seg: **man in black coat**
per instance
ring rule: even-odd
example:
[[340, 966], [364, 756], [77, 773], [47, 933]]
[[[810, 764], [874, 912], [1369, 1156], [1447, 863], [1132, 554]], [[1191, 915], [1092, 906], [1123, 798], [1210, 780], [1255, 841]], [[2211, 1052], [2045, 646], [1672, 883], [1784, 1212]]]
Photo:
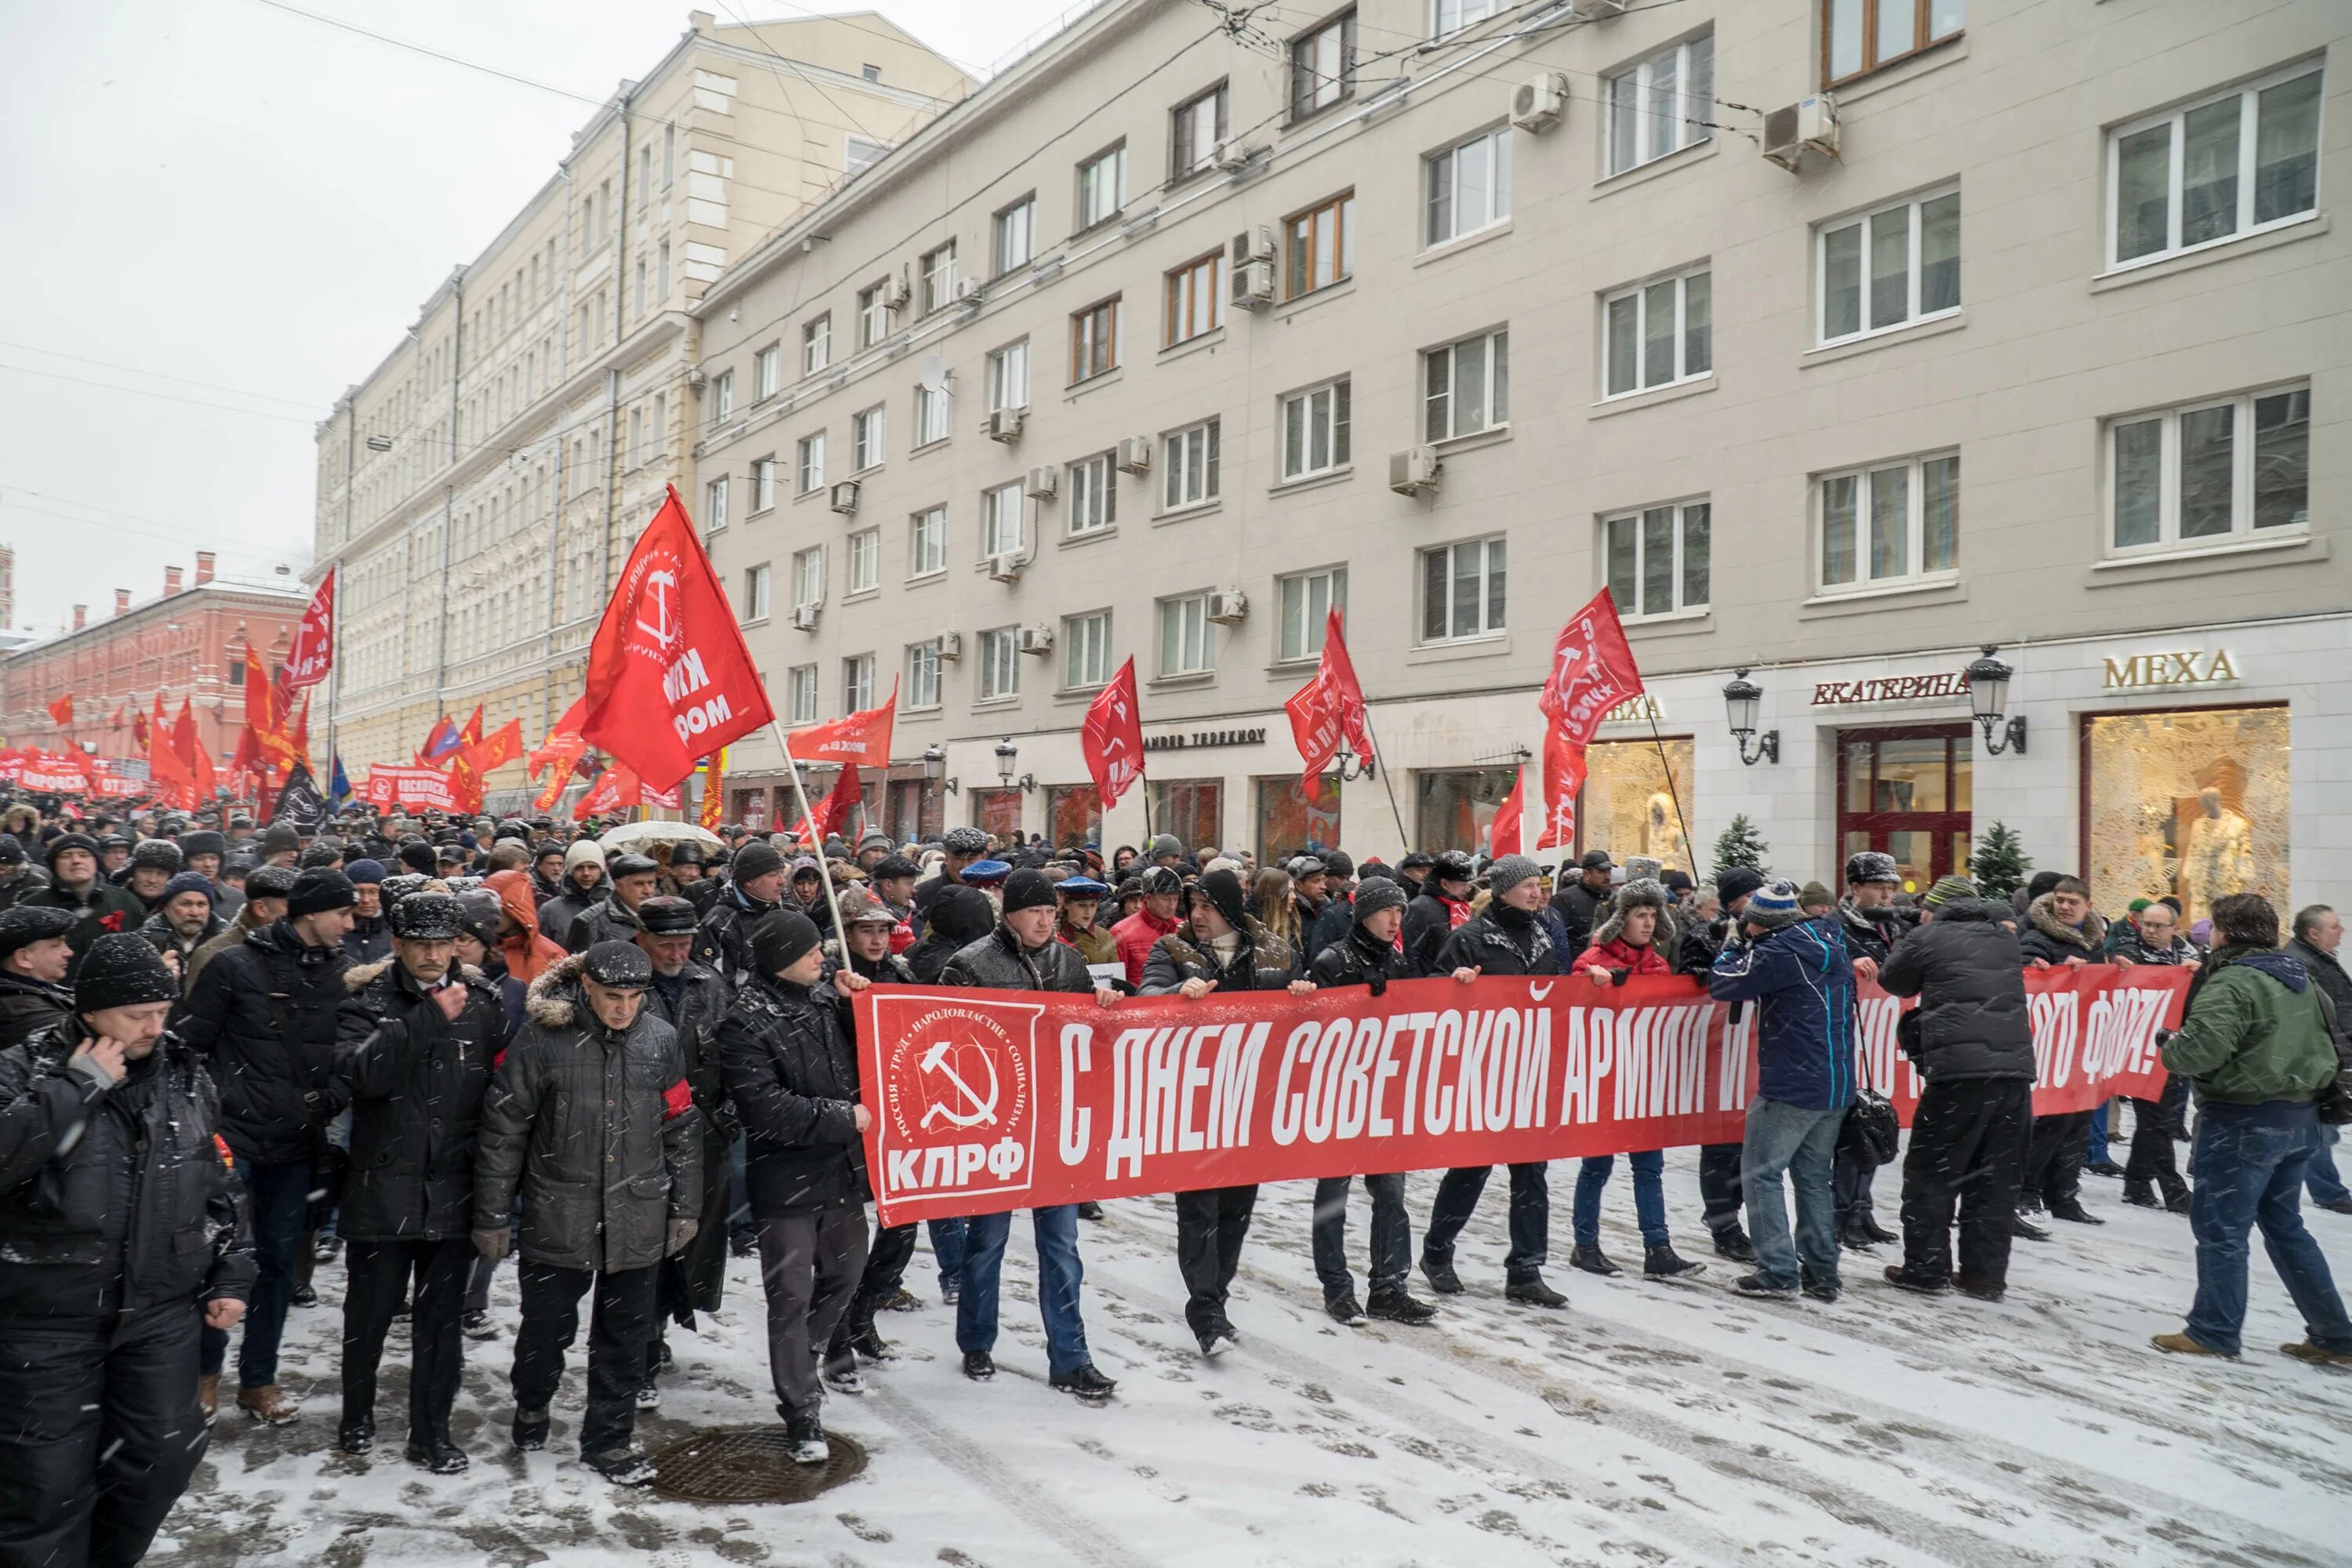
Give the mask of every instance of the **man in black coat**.
[[961, 950], [988, 937], [995, 922], [995, 907], [986, 894], [974, 888], [954, 886], [942, 890], [932, 901], [922, 936], [905, 952], [904, 959], [917, 984], [939, 984], [949, 962]]
[[[351, 963], [341, 946], [356, 900], [352, 885], [339, 871], [314, 869], [300, 874], [287, 901], [287, 917], [223, 950], [205, 965], [174, 1017], [174, 1029], [205, 1061], [220, 1092], [224, 1134], [249, 1194], [257, 1273], [240, 1350], [238, 1405], [255, 1421], [283, 1426], [300, 1414], [277, 1383], [278, 1344], [294, 1290], [294, 1265], [317, 1178], [337, 1041], [337, 1010], [346, 994], [341, 977]], [[204, 1349], [208, 1407], [214, 1401], [226, 1351], [226, 1332], [206, 1328]]]
[[[2335, 1007], [2340, 1050], [2352, 1049], [2352, 980], [2339, 957], [2345, 926], [2336, 909], [2316, 903], [2298, 910], [2293, 918], [2292, 935], [2285, 951], [2297, 959]], [[2336, 1169], [2336, 1152], [2341, 1138], [2340, 1128], [2322, 1123], [2321, 1142], [2307, 1163], [2307, 1193], [2315, 1207], [2352, 1215], [2352, 1197]], [[2138, 1163], [2140, 1141], [2136, 1132], [2133, 1150], [2134, 1163]], [[2166, 1161], [2168, 1165], [2170, 1130], [2164, 1131]]]
[[[1404, 1205], [1404, 1177], [1402, 1173], [1367, 1173], [1361, 1177], [1371, 1206], [1368, 1308], [1359, 1303], [1346, 1258], [1345, 1235], [1350, 1175], [1318, 1178], [1316, 1186], [1312, 1224], [1312, 1259], [1325, 1295], [1327, 1314], [1343, 1325], [1360, 1326], [1371, 1317], [1409, 1324], [1427, 1323], [1436, 1315], [1433, 1307], [1410, 1295], [1406, 1285], [1412, 1259], [1410, 1222]], [[1409, 898], [1402, 885], [1384, 877], [1367, 877], [1359, 885], [1353, 903], [1354, 922], [1346, 942], [1327, 947], [1314, 958], [1307, 976], [1318, 989], [1363, 985], [1379, 997], [1391, 980], [1411, 978], [1414, 972], [1398, 945]]]
[[73, 958], [65, 937], [77, 921], [69, 911], [35, 907], [13, 907], [0, 910], [0, 1049], [19, 1045], [39, 1031], [63, 1020], [72, 1007], [72, 992], [65, 983]]
[[613, 857], [609, 863], [610, 884], [606, 899], [583, 911], [572, 924], [568, 932], [555, 937], [570, 952], [580, 952], [600, 942], [633, 942], [641, 927], [636, 910], [658, 891], [659, 866], [650, 858], [640, 854], [624, 853]]
[[388, 910], [392, 957], [345, 972], [332, 1100], [352, 1110], [350, 1178], [342, 1196], [337, 1231], [346, 1244], [348, 1282], [343, 1307], [341, 1450], [362, 1455], [373, 1447], [376, 1373], [389, 1324], [414, 1299], [407, 1459], [443, 1475], [463, 1471], [468, 1459], [451, 1436], [449, 1417], [463, 1370], [459, 1318], [470, 1265], [473, 1143], [492, 1067], [505, 1038], [502, 1002], [494, 984], [454, 957], [464, 920], [456, 897], [415, 892]]
[[121, 1568], [138, 1562], [203, 1458], [209, 1437], [198, 1403], [199, 1324], [225, 1332], [241, 1315], [254, 1273], [209, 1079], [190, 1050], [163, 1031], [178, 985], [152, 947], [134, 935], [110, 934], [95, 941], [80, 969], [70, 1016], [0, 1055], [0, 1562]]
[[[1835, 910], [1858, 980], [1874, 981], [1878, 970], [1913, 923], [1893, 901], [1901, 886], [1900, 870], [1891, 854], [1863, 850], [1849, 857], [1844, 868], [1847, 891]], [[1876, 1167], [1864, 1163], [1842, 1142], [1833, 1163], [1832, 1189], [1841, 1241], [1847, 1248], [1858, 1250], [1901, 1239], [1876, 1223], [1872, 1194]]]
[[[1893, 995], [1919, 997], [1919, 1006], [1903, 1024], [1906, 1045], [1926, 1080], [1905, 1159], [1902, 1203], [1905, 1261], [1885, 1270], [1889, 1281], [1905, 1289], [1935, 1294], [1954, 1286], [1982, 1300], [1999, 1300], [2005, 1288], [2014, 1206], [2032, 1108], [2035, 1059], [2017, 937], [2008, 926], [2009, 909], [1978, 899], [1974, 884], [1956, 875], [1937, 881], [1923, 900], [1921, 924], [1901, 940], [1877, 972], [1878, 985]], [[1958, 1271], [1952, 1268], [1951, 1231], [1957, 1202], [1959, 1226]]]
[[1580, 860], [1577, 879], [1563, 885], [1550, 899], [1551, 910], [1559, 917], [1570, 944], [1564, 961], [1582, 952], [1590, 943], [1591, 931], [1611, 900], [1613, 863], [1606, 849], [1588, 850]]
[[[1312, 994], [1314, 984], [1297, 975], [1297, 960], [1286, 944], [1250, 914], [1238, 874], [1222, 868], [1203, 873], [1194, 889], [1190, 929], [1160, 937], [1146, 959], [1141, 995], [1176, 994], [1192, 1002], [1215, 994], [1286, 990], [1295, 994]], [[1239, 1340], [1225, 1308], [1258, 1193], [1255, 1183], [1176, 1193], [1178, 1264], [1188, 1290], [1186, 1318], [1204, 1355], [1213, 1355]]]
[[29, 892], [18, 900], [21, 905], [68, 910], [77, 918], [67, 938], [76, 964], [100, 934], [134, 931], [146, 917], [142, 901], [100, 875], [98, 842], [85, 834], [67, 833], [51, 841], [47, 851], [51, 885]]
[[[1455, 929], [1440, 948], [1431, 974], [1449, 974], [1465, 984], [1483, 974], [1507, 976], [1559, 975], [1569, 956], [1557, 952], [1537, 914], [1546, 904], [1539, 867], [1527, 856], [1506, 855], [1494, 861], [1487, 872], [1492, 899], [1486, 910]], [[1549, 1216], [1547, 1163], [1528, 1162], [1510, 1165], [1509, 1248], [1506, 1261], [1506, 1298], [1514, 1303], [1553, 1309], [1565, 1308], [1568, 1300], [1545, 1283], [1540, 1270], [1547, 1260]], [[1465, 1289], [1453, 1267], [1454, 1243], [1472, 1215], [1492, 1170], [1490, 1166], [1450, 1169], [1442, 1179], [1423, 1239], [1421, 1267], [1433, 1291], [1458, 1295]]]
[[1421, 891], [1408, 903], [1403, 926], [1404, 952], [1415, 976], [1436, 975], [1439, 952], [1455, 929], [1466, 922], [1476, 872], [1469, 855], [1454, 849], [1437, 857]]
[[[848, 1305], [837, 1322], [827, 1349], [825, 1376], [830, 1384], [849, 1393], [863, 1388], [857, 1360], [883, 1361], [894, 1356], [876, 1324], [878, 1311], [900, 1294], [903, 1279], [917, 1246], [917, 1226], [911, 1222], [876, 1229], [869, 1239], [866, 1260]], [[827, 940], [823, 945], [829, 971], [844, 970], [871, 984], [909, 985], [915, 982], [905, 962], [888, 950], [899, 917], [887, 905], [863, 889], [851, 888], [839, 894], [847, 941]], [[845, 1025], [850, 1028], [855, 1047], [854, 1017], [845, 1014]]]
[[793, 1458], [802, 1464], [822, 1464], [827, 1459], [816, 1356], [828, 1344], [865, 1268], [868, 1249], [865, 1203], [869, 1194], [862, 1136], [871, 1118], [862, 1103], [845, 1000], [867, 983], [845, 970], [828, 980], [815, 925], [795, 910], [761, 916], [750, 933], [758, 979], [739, 993], [718, 1034], [726, 1085], [747, 1136], [747, 1188], [759, 1232], [772, 1380]]
[[702, 915], [693, 955], [694, 962], [720, 974], [737, 989], [757, 978], [749, 948], [749, 926], [760, 917], [781, 910], [789, 874], [780, 853], [764, 842], [754, 840], [737, 851], [730, 863], [729, 883]]
[[[0, 833], [0, 911], [14, 907], [25, 898], [49, 884], [46, 873], [31, 866], [23, 842], [14, 829]], [[23, 830], [29, 835], [38, 825], [35, 816], [30, 826]], [[30, 812], [30, 807], [11, 807], [12, 812]]]

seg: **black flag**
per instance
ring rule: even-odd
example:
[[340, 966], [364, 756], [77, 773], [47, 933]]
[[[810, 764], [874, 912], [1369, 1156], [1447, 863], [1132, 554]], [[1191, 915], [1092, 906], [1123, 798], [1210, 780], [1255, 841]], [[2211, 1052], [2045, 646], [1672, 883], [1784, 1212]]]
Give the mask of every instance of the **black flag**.
[[298, 762], [291, 770], [278, 797], [272, 821], [289, 821], [299, 827], [317, 828], [328, 816], [328, 807], [314, 781], [306, 763]]

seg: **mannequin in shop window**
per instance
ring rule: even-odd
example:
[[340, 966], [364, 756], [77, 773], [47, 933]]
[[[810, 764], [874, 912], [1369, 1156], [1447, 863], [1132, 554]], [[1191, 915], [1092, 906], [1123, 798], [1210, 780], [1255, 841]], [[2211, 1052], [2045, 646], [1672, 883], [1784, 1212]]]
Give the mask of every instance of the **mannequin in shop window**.
[[2214, 900], [2249, 889], [2254, 875], [2251, 825], [2245, 817], [2225, 805], [2220, 787], [2209, 784], [2199, 791], [2199, 816], [2189, 820], [2179, 877], [2190, 920], [2210, 916]]

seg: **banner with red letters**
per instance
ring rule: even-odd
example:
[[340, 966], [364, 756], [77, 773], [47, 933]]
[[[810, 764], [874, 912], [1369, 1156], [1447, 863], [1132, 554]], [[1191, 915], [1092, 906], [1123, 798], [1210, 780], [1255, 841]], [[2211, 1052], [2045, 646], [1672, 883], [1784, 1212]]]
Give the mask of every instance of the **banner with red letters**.
[[441, 770], [425, 766], [372, 766], [361, 794], [363, 799], [379, 808], [409, 807], [449, 811], [457, 805], [448, 775]]
[[[1376, 998], [1364, 990], [1128, 999], [1104, 1009], [1090, 995], [876, 986], [856, 997], [871, 1181], [883, 1224], [1267, 1181], [1530, 1162], [1739, 1140], [1757, 1080], [1754, 1009], [1715, 1002], [1692, 977], [1653, 978], [1598, 988], [1580, 977], [1401, 981]], [[2038, 1071], [2036, 1113], [2087, 1110], [2110, 1096], [2153, 1098], [2163, 1086], [2155, 1033], [2178, 1024], [2189, 975], [2178, 968], [2095, 966], [2028, 973]], [[1907, 1125], [1924, 1084], [1895, 1040], [1905, 1003], [1865, 984], [1858, 1012], [1860, 1079], [1891, 1098]]]

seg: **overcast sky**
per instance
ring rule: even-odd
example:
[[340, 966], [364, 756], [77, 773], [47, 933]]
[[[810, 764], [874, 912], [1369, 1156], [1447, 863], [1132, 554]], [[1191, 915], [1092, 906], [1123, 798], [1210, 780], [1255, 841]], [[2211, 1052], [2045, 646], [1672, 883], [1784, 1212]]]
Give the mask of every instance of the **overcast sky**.
[[[280, 565], [298, 576], [310, 559], [314, 484], [313, 422], [393, 348], [435, 286], [482, 248], [551, 173], [592, 105], [357, 35], [256, 0], [80, 0], [69, 5], [0, 4], [0, 542], [16, 549], [16, 626], [55, 631], [79, 601], [105, 615], [119, 586], [142, 603], [160, 594], [164, 568], [213, 548], [223, 575], [270, 579]], [[304, 9], [597, 100], [651, 68], [684, 31], [690, 4], [645, 0], [291, 0]], [[875, 8], [967, 68], [983, 67], [1068, 7], [1070, 0], [890, 0]], [[816, 14], [776, 0], [701, 0], [723, 22]]]

